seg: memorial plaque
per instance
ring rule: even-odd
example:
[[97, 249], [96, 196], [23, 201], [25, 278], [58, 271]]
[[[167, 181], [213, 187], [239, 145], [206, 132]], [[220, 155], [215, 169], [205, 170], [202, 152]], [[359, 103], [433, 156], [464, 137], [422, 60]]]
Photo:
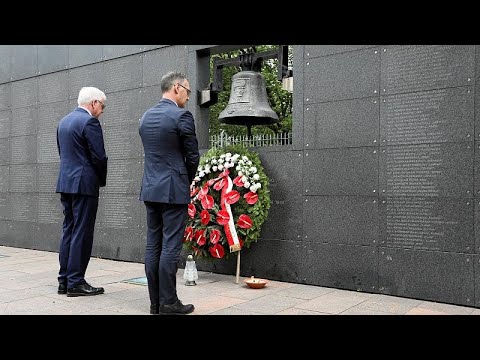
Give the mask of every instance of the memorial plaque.
[[467, 306], [474, 306], [474, 267], [473, 256], [468, 254], [432, 251], [379, 248], [379, 279], [380, 293], [390, 295], [435, 301]]
[[56, 132], [39, 132], [37, 138], [37, 147], [36, 151], [37, 157], [37, 163], [42, 163], [57, 162], [60, 160], [57, 146], [56, 137]]
[[11, 110], [0, 110], [0, 138], [8, 138], [10, 135], [12, 112]]
[[305, 45], [305, 49], [304, 54], [307, 61], [311, 58], [329, 55], [348, 52], [362, 50], [371, 47], [376, 47], [376, 45]]
[[143, 150], [140, 136], [138, 132], [138, 124], [121, 127], [109, 127], [105, 126], [104, 133], [105, 148], [109, 159], [132, 159], [142, 158]]
[[380, 54], [378, 49], [369, 49], [356, 51], [329, 56], [311, 59], [306, 59], [305, 73], [304, 78], [305, 82], [304, 87], [304, 101], [305, 105], [313, 103], [335, 100], [352, 99], [373, 96], [379, 94], [379, 82]]
[[138, 195], [128, 195], [110, 193], [100, 196], [97, 218], [97, 223], [101, 226], [106, 228], [125, 229], [133, 229], [141, 226], [146, 221], [145, 208], [144, 204], [138, 200]]
[[473, 145], [466, 143], [445, 143], [441, 144], [428, 144], [393, 146], [382, 148], [380, 152], [380, 187], [382, 195], [391, 196], [422, 196], [460, 197], [469, 198], [473, 196]]
[[17, 80], [33, 76], [35, 76], [37, 72], [37, 45], [13, 45], [11, 49], [11, 72], [12, 80]]
[[28, 107], [15, 109], [12, 114], [13, 119], [11, 125], [11, 136], [36, 135], [36, 126], [38, 118], [38, 110], [36, 106], [30, 106]]
[[6, 165], [10, 164], [10, 138], [0, 138], [0, 165]]
[[[103, 45], [69, 45], [68, 51], [69, 57], [69, 67], [71, 68], [90, 64], [102, 61], [103, 51]], [[96, 86], [94, 85], [88, 85], [91, 86]], [[88, 86], [87, 84], [83, 86]], [[80, 89], [76, 90], [79, 91]]]
[[382, 145], [392, 145], [470, 141], [474, 141], [474, 101], [472, 87], [458, 87], [387, 96], [380, 102], [381, 106], [380, 126]]
[[[290, 241], [266, 240], [261, 238], [248, 249], [242, 249], [241, 269], [243, 274], [253, 274], [257, 277], [261, 277], [278, 281], [295, 281], [299, 283], [305, 283], [305, 275], [308, 271], [305, 261], [306, 253], [305, 245], [300, 241]], [[233, 269], [229, 274], [234, 274], [236, 269]], [[231, 257], [235, 259], [235, 255]], [[235, 265], [235, 261], [231, 262]]]
[[141, 89], [141, 102], [143, 111], [139, 111], [140, 115], [138, 121], [141, 117], [145, 111], [154, 106], [158, 104], [162, 97], [162, 93], [161, 89], [159, 85], [155, 86], [146, 87]]
[[36, 186], [36, 165], [32, 164], [28, 164], [26, 165], [10, 165], [10, 172], [9, 170], [10, 178], [9, 182], [10, 186], [10, 192], [36, 192], [37, 187]]
[[305, 241], [316, 243], [346, 244], [357, 245], [370, 245], [374, 246], [379, 244], [379, 221], [380, 223], [377, 198], [358, 196], [307, 196], [304, 202], [303, 213], [303, 231]]
[[60, 241], [62, 233], [62, 227], [63, 219], [60, 223], [53, 224], [36, 223], [34, 226], [34, 243], [36, 249], [41, 249], [45, 251], [57, 252], [58, 254]]
[[306, 149], [345, 147], [374, 146], [379, 144], [379, 113], [380, 109], [378, 96], [373, 98], [366, 98], [306, 105], [304, 115], [304, 137]]
[[105, 127], [117, 127], [129, 125], [134, 125], [138, 127], [136, 132], [138, 135], [138, 130], [139, 120], [146, 109], [142, 105], [142, 94], [140, 89], [135, 89], [133, 90], [123, 91], [115, 93], [107, 94], [106, 109], [100, 120]]
[[9, 45], [0, 45], [0, 58], [4, 60], [0, 62], [0, 84], [5, 83], [11, 81], [11, 46]]
[[71, 111], [73, 110], [75, 106], [70, 107], [68, 101], [63, 101], [49, 104], [43, 104], [38, 106], [38, 123], [37, 127], [39, 133], [54, 133], [56, 137], [56, 132], [59, 121]]
[[130, 89], [138, 88], [142, 86], [142, 54], [136, 54], [128, 57], [112, 60], [108, 62], [108, 66], [105, 66], [105, 87], [107, 93], [115, 92]]
[[104, 45], [103, 50], [103, 55], [105, 59], [106, 60], [110, 60], [116, 58], [134, 54], [144, 51], [144, 48], [140, 45]]
[[261, 237], [270, 240], [276, 239], [279, 240], [300, 239], [302, 236], [302, 214], [303, 198], [299, 196], [298, 198], [293, 198], [289, 195], [288, 197], [277, 197], [271, 193], [271, 206], [269, 210], [268, 216], [261, 228]]
[[[0, 218], [0, 239], [2, 239], [2, 246], [9, 246], [9, 245], [6, 241], [6, 239], [8, 235], [9, 221], [7, 221], [1, 220], [1, 215]], [[0, 214], [1, 212], [1, 197], [0, 199]], [[2, 257], [6, 256], [4, 255], [0, 256]]]
[[11, 212], [10, 216], [10, 220], [36, 222], [37, 208], [38, 198], [35, 194], [31, 193], [9, 193], [9, 201]]
[[393, 248], [470, 253], [474, 253], [475, 239], [473, 223], [474, 215], [474, 201], [469, 199], [420, 197], [380, 197], [380, 212], [381, 246]]
[[50, 103], [62, 101], [66, 101], [68, 98], [68, 71], [63, 71], [38, 77], [39, 98], [38, 100], [40, 104]]
[[59, 229], [61, 229], [60, 223], [62, 225], [64, 217], [63, 212], [63, 207], [60, 200], [60, 194], [54, 193], [40, 193], [36, 194], [38, 201], [38, 206], [37, 223], [42, 224], [59, 224]]
[[8, 192], [9, 190], [9, 166], [7, 165], [1, 165], [0, 168], [0, 192]]
[[[37, 164], [37, 168], [38, 173], [37, 178], [38, 188], [38, 192], [52, 193], [56, 191], [56, 187], [59, 170], [59, 163], [45, 163], [41, 164]], [[107, 176], [107, 182], [108, 180], [108, 174]]]
[[381, 86], [383, 95], [397, 93], [409, 92], [430, 89], [437, 89], [469, 85], [473, 83], [474, 77], [475, 45], [411, 45], [406, 46], [386, 46], [382, 52], [381, 75]]
[[477, 307], [480, 307], [480, 260], [478, 255], [473, 255], [474, 262], [475, 266], [474, 267], [475, 281], [474, 285], [475, 289], [475, 304], [473, 304]]
[[352, 290], [370, 292], [374, 293], [378, 291], [378, 252], [376, 247], [367, 246], [342, 245], [317, 243], [311, 242], [305, 242], [306, 250], [304, 265], [307, 269], [305, 283], [310, 284]]
[[19, 136], [10, 138], [10, 145], [11, 163], [14, 164], [36, 163], [37, 157], [36, 150], [37, 146], [36, 135], [30, 135], [28, 136]]
[[[9, 83], [5, 84], [0, 84], [0, 111], [3, 110], [11, 109], [11, 85], [12, 84]], [[0, 52], [1, 54], [1, 49]]]
[[[475, 132], [476, 130], [475, 136], [475, 140], [480, 140], [480, 79], [479, 79], [474, 89], [476, 89], [471, 91], [474, 92], [474, 96], [475, 120]], [[477, 66], [480, 68], [480, 64]], [[480, 73], [480, 69], [478, 70]]]
[[479, 237], [480, 231], [480, 200], [477, 198], [475, 202], [475, 226], [474, 230], [476, 235], [475, 240], [475, 252], [480, 255], [480, 235]]
[[75, 100], [75, 105], [78, 105], [76, 100], [78, 99], [78, 95], [81, 88], [87, 86], [93, 86], [98, 88], [104, 92], [105, 86], [105, 81], [104, 62], [90, 65], [77, 68], [70, 69], [68, 72], [68, 92], [69, 98]]
[[38, 70], [40, 75], [67, 69], [68, 67], [68, 45], [38, 45]]
[[111, 160], [109, 156], [107, 184], [104, 190], [107, 193], [130, 194], [139, 194], [143, 173], [143, 164], [141, 159], [121, 160]]
[[[292, 103], [292, 119], [304, 119], [300, 121], [292, 121], [292, 150], [302, 150], [305, 148], [304, 135], [305, 120], [304, 101], [300, 101], [297, 99], [304, 99], [304, 86], [303, 81], [293, 81], [293, 92], [295, 95], [295, 99]], [[293, 46], [292, 54], [294, 59], [303, 59], [304, 45]], [[304, 66], [297, 66], [295, 69], [295, 75], [302, 79], [304, 78]], [[208, 134], [205, 135], [208, 139]]]
[[31, 222], [21, 221], [9, 221], [8, 236], [10, 240], [13, 247], [29, 249], [38, 248], [34, 245], [35, 231], [35, 223]]
[[480, 144], [479, 142], [475, 142], [475, 178], [474, 185], [475, 189], [474, 189], [476, 197], [480, 197]]
[[0, 220], [9, 220], [11, 211], [10, 206], [10, 194], [6, 192], [0, 192]]
[[271, 205], [268, 216], [262, 227], [262, 231], [261, 236], [268, 239], [300, 239], [302, 228], [302, 217], [303, 199], [302, 192], [293, 193], [289, 190], [295, 188], [302, 182], [302, 153], [291, 151], [285, 152], [271, 151], [259, 148], [258, 154], [264, 167], [264, 171], [269, 178], [269, 183], [268, 188], [270, 192]]
[[34, 78], [27, 79], [19, 81], [12, 82], [12, 108], [14, 109], [37, 105], [38, 97], [38, 78], [34, 77]]
[[12, 231], [13, 225], [12, 227], [11, 221], [0, 221], [0, 234], [2, 241], [2, 245], [5, 246], [14, 246], [16, 240], [13, 235]]
[[101, 226], [96, 226], [94, 236], [92, 255], [104, 258], [116, 259], [120, 260], [138, 262], [144, 262], [144, 258], [146, 242], [146, 228], [138, 227], [131, 229], [127, 229], [105, 228]]
[[[161, 80], [162, 76], [173, 69], [186, 73], [187, 65], [187, 50], [185, 45], [175, 45], [162, 48], [154, 51], [150, 51], [143, 54], [143, 86], [159, 85]], [[161, 91], [160, 96], [161, 98]]]
[[376, 196], [378, 193], [378, 150], [373, 147], [330, 149], [306, 151], [304, 158], [304, 195], [353, 195]]

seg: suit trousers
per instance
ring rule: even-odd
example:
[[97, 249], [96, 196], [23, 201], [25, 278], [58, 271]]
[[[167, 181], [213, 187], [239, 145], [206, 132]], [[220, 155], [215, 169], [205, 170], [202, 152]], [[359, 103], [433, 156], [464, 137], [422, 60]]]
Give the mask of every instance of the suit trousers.
[[145, 201], [147, 216], [147, 239], [145, 257], [145, 270], [147, 279], [149, 295], [151, 304], [158, 305], [173, 304], [178, 300], [176, 288], [176, 275], [178, 268], [178, 261], [181, 253], [184, 233], [187, 217], [187, 204], [174, 204], [158, 203]]
[[61, 193], [61, 202], [63, 206], [64, 219], [63, 226], [63, 231], [60, 244], [59, 257], [60, 268], [58, 279], [59, 283], [65, 283], [68, 288], [72, 288], [84, 282], [85, 273], [89, 262], [92, 250], [94, 230], [98, 205], [98, 196], [92, 196], [73, 194]]

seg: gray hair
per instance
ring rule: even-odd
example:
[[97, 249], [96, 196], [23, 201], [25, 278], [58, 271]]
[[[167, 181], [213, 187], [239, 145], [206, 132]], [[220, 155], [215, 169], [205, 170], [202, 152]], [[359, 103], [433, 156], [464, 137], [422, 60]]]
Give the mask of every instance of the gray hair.
[[104, 92], [95, 87], [82, 87], [79, 93], [77, 103], [78, 101], [78, 105], [82, 105], [90, 103], [92, 101], [97, 100], [101, 101], [105, 103], [106, 99], [106, 96]]
[[170, 71], [161, 78], [161, 82], [160, 83], [162, 94], [165, 93], [171, 89], [173, 85], [174, 85], [178, 82], [179, 83], [183, 83], [187, 76], [183, 73], [179, 72]]

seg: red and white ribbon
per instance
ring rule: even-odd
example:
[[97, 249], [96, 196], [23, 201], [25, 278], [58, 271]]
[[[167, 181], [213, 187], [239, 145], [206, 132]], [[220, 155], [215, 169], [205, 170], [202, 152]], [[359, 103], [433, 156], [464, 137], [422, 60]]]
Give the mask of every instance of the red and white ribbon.
[[221, 209], [226, 211], [229, 215], [229, 220], [224, 226], [225, 233], [229, 246], [231, 252], [235, 252], [241, 250], [241, 245], [235, 228], [232, 211], [231, 210], [230, 204], [227, 203], [225, 195], [231, 191], [233, 187], [233, 183], [229, 175], [225, 176], [227, 183], [223, 188], [221, 194]]

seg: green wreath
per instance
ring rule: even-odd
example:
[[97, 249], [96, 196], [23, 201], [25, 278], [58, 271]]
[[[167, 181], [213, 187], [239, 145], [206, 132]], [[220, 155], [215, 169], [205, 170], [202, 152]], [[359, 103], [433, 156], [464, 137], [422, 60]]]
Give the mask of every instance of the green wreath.
[[211, 149], [201, 157], [191, 193], [191, 202], [188, 209], [188, 218], [183, 240], [184, 249], [191, 253], [196, 257], [209, 259], [222, 258], [228, 258], [231, 252], [237, 251], [245, 247], [249, 248], [260, 236], [261, 226], [267, 217], [270, 206], [270, 196], [268, 188], [269, 181], [258, 155], [244, 147], [238, 144], [215, 149]]

